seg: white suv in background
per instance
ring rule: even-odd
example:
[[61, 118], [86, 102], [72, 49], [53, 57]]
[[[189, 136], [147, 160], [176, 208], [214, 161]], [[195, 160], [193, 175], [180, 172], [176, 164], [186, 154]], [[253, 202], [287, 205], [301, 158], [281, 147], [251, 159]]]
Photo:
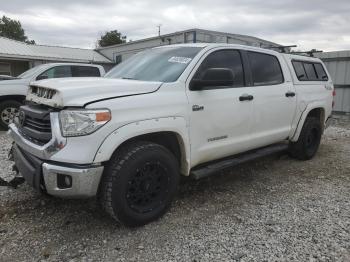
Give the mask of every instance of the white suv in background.
[[18, 108], [23, 104], [29, 85], [32, 81], [36, 81], [45, 79], [69, 77], [99, 77], [104, 75], [105, 71], [103, 67], [99, 65], [71, 63], [47, 63], [49, 64], [44, 64], [31, 68], [17, 77], [10, 78], [0, 81], [0, 128], [6, 128], [12, 122], [14, 117], [18, 114]]

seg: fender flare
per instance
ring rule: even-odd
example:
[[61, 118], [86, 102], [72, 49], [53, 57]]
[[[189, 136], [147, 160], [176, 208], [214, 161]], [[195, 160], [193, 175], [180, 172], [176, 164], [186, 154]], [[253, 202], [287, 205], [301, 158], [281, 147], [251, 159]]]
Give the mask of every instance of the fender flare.
[[[302, 128], [307, 117], [310, 112], [315, 109], [320, 108], [325, 112], [324, 103], [325, 102], [319, 101], [315, 101], [315, 102], [308, 104], [304, 111], [302, 113], [300, 117], [296, 127], [290, 139], [290, 141], [294, 142], [298, 141]], [[325, 119], [323, 119], [322, 124], [324, 127], [324, 123]]]
[[173, 117], [166, 117], [143, 120], [126, 124], [116, 129], [106, 137], [96, 152], [93, 163], [97, 163], [109, 161], [112, 155], [119, 147], [123, 143], [133, 138], [143, 135], [160, 132], [170, 132], [175, 133], [178, 139], [182, 157], [181, 158], [181, 173], [186, 175], [189, 174], [190, 164], [190, 146], [186, 120], [182, 117], [175, 116]]

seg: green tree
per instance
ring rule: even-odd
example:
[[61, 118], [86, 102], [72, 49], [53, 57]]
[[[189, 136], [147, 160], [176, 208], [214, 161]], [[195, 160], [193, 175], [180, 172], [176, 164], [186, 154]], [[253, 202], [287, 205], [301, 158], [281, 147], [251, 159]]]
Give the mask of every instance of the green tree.
[[11, 18], [4, 16], [0, 19], [0, 36], [6, 37], [15, 40], [23, 42], [30, 44], [35, 44], [35, 40], [29, 40], [25, 33], [24, 29], [23, 29], [21, 24], [20, 21], [11, 19]]
[[98, 40], [98, 45], [101, 47], [109, 46], [117, 44], [125, 43], [126, 41], [126, 36], [122, 36], [122, 34], [116, 30], [114, 30], [107, 32], [101, 36], [100, 40]]

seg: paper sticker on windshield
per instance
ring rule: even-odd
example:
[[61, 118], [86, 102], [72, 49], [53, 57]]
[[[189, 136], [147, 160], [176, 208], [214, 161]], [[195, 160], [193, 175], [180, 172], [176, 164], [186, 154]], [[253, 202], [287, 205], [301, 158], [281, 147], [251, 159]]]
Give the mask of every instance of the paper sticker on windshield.
[[193, 58], [181, 57], [172, 57], [167, 61], [170, 62], [175, 63], [179, 63], [188, 64], [192, 59]]

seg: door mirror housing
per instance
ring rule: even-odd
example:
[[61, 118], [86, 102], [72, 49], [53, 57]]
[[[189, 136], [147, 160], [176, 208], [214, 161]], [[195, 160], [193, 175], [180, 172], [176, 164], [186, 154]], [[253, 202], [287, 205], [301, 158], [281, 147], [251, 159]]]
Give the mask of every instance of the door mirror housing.
[[228, 68], [209, 68], [203, 73], [201, 78], [199, 79], [192, 79], [190, 83], [190, 90], [195, 91], [201, 90], [207, 87], [222, 86], [232, 86], [234, 82], [234, 74], [232, 70]]

